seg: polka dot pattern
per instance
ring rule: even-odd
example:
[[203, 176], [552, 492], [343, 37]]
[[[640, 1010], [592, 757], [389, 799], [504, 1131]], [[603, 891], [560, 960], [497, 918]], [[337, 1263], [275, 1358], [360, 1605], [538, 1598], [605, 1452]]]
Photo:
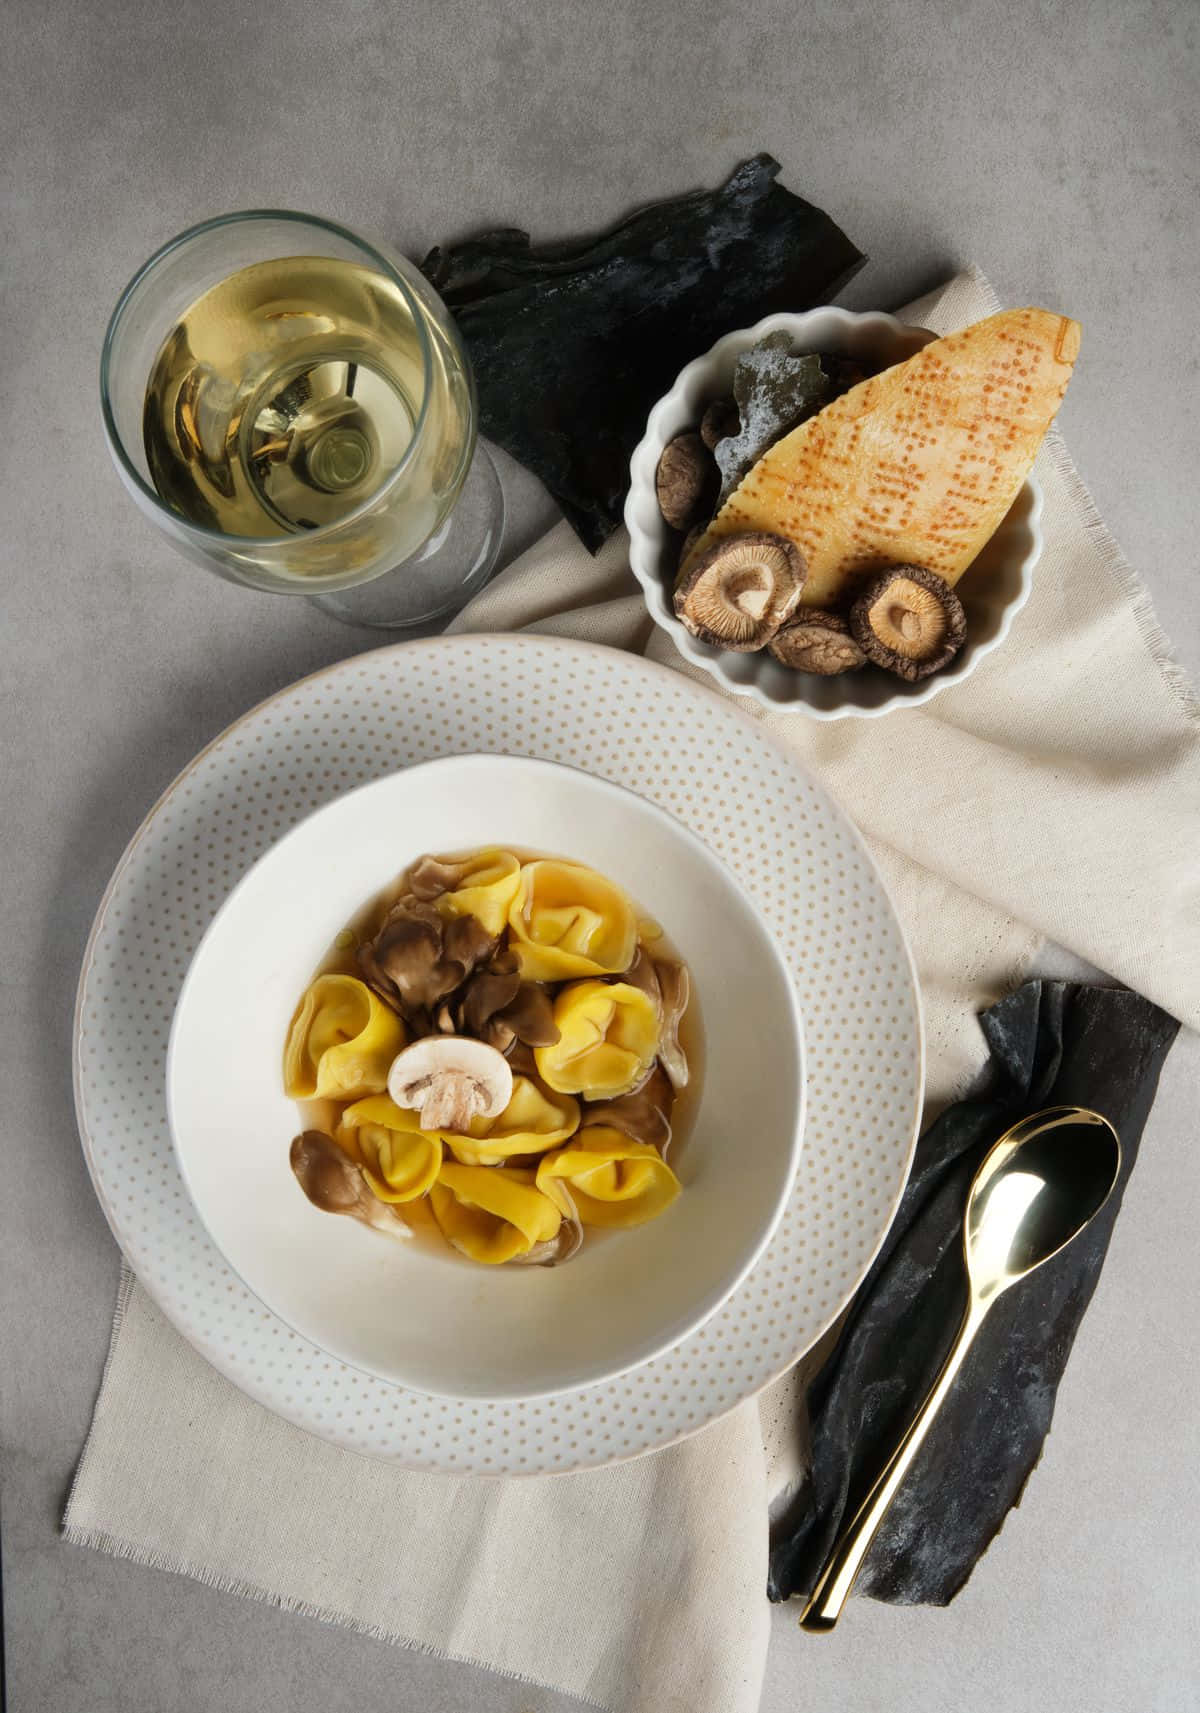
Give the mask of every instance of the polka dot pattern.
[[[99, 1198], [123, 1251], [168, 1318], [209, 1361], [245, 1392], [297, 1425], [345, 1447], [420, 1470], [496, 1474], [569, 1473], [653, 1450], [708, 1425], [777, 1377], [821, 1336], [861, 1280], [887, 1228], [907, 1173], [921, 1106], [922, 1054], [919, 1004], [907, 948], [875, 868], [849, 821], [787, 751], [737, 711], [668, 670], [633, 656], [553, 638], [513, 635], [440, 638], [394, 646], [341, 663], [286, 690], [241, 719], [196, 759], [154, 809], [126, 851], [97, 914], [81, 980], [74, 1047], [77, 1105], [84, 1148]], [[809, 1082], [804, 1150], [789, 1207], [762, 1260], [724, 1306], [677, 1349], [612, 1382], [526, 1403], [466, 1403], [414, 1394], [348, 1367], [291, 1331], [233, 1275], [194, 1214], [176, 1162], [164, 1110], [165, 1057], [170, 1021], [188, 964], [211, 917], [245, 870], [299, 820], [351, 787], [423, 760], [480, 751], [527, 755], [575, 765], [639, 792], [686, 822], [738, 875], [769, 921], [795, 976], [804, 1014]]]

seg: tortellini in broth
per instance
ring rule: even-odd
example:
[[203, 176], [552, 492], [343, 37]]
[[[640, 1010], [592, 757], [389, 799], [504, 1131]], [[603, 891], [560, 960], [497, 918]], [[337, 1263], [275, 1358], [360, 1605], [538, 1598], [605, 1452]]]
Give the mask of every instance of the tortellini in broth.
[[513, 1093], [503, 1112], [496, 1119], [472, 1119], [469, 1135], [442, 1131], [442, 1139], [455, 1159], [464, 1164], [494, 1165], [515, 1157], [539, 1154], [563, 1142], [577, 1131], [580, 1121], [580, 1107], [569, 1095], [557, 1094], [540, 1086], [531, 1078], [517, 1074], [513, 1080]]
[[[681, 1192], [676, 1172], [666, 1164], [673, 1110], [688, 1064], [676, 1038], [677, 1006], [664, 1005], [664, 993], [688, 994], [686, 969], [671, 957], [659, 929], [648, 923], [643, 935], [637, 911], [623, 890], [595, 870], [567, 861], [493, 847], [449, 856], [425, 856], [410, 865], [387, 896], [358, 919], [373, 924], [360, 942], [352, 927], [342, 936], [302, 998], [286, 1038], [284, 1090], [317, 1118], [371, 1191], [432, 1240], [484, 1265], [550, 1263], [567, 1258], [588, 1228], [632, 1228], [660, 1216]], [[391, 957], [399, 929], [428, 956], [435, 980], [412, 984], [377, 979], [383, 933], [390, 935]], [[491, 1106], [438, 1104], [429, 1089], [470, 1091], [470, 1078], [488, 1076], [495, 1091]], [[476, 927], [470, 955], [454, 961], [440, 930]], [[458, 1084], [429, 1082], [429, 1076], [458, 1076]], [[456, 1128], [421, 1128], [444, 1123], [454, 1111]], [[369, 987], [351, 971], [364, 967]]]
[[489, 1168], [453, 1163], [444, 1165], [431, 1193], [434, 1216], [448, 1243], [470, 1258], [491, 1265], [526, 1257], [536, 1246], [551, 1243], [558, 1235], [563, 1217], [559, 1205], [536, 1186], [534, 1171], [503, 1167]]
[[537, 1170], [537, 1184], [549, 1194], [553, 1183], [565, 1185], [583, 1226], [631, 1227], [656, 1218], [679, 1194], [682, 1186], [659, 1152], [650, 1144], [640, 1143], [610, 1125], [594, 1125], [583, 1128], [567, 1147], [545, 1156]]
[[540, 1077], [555, 1091], [580, 1095], [594, 1101], [609, 1100], [629, 1093], [647, 1078], [655, 1059], [659, 1037], [659, 1020], [653, 1000], [642, 990], [627, 983], [594, 980], [568, 984], [555, 1001], [554, 1020], [561, 1034], [558, 1043], [534, 1051]]
[[519, 888], [509, 911], [508, 921], [522, 974], [529, 980], [549, 981], [625, 972], [637, 951], [637, 919], [631, 902], [619, 888], [594, 871], [577, 864], [540, 859], [522, 866]]
[[284, 1055], [284, 1091], [292, 1099], [350, 1099], [384, 1090], [392, 1061], [408, 1039], [403, 1021], [362, 982], [350, 974], [320, 974], [303, 995], [289, 1030]]
[[381, 1201], [396, 1203], [410, 1202], [428, 1193], [436, 1180], [443, 1161], [443, 1138], [420, 1130], [415, 1114], [396, 1105], [385, 1093], [353, 1103], [342, 1114], [337, 1139], [350, 1154], [356, 1152], [368, 1184]]

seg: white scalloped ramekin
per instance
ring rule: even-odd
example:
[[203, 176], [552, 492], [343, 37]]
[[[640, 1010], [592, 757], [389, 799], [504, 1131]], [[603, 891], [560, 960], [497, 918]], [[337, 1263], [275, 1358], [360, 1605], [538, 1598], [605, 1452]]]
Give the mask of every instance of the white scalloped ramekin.
[[875, 716], [924, 704], [941, 691], [964, 681], [982, 658], [1000, 646], [1031, 591], [1033, 568], [1041, 552], [1041, 489], [1030, 476], [1000, 526], [957, 586], [967, 617], [967, 641], [951, 666], [921, 682], [909, 683], [873, 667], [829, 678], [785, 669], [768, 652], [740, 653], [716, 648], [691, 636], [674, 613], [671, 597], [680, 539], [663, 521], [656, 500], [655, 473], [664, 446], [677, 434], [697, 425], [708, 401], [731, 392], [736, 358], [767, 334], [785, 330], [798, 350], [825, 351], [886, 364], [904, 360], [936, 336], [927, 330], [909, 326], [884, 313], [857, 314], [828, 306], [800, 314], [778, 313], [727, 335], [682, 370], [673, 388], [651, 410], [645, 435], [633, 454], [625, 520], [631, 537], [630, 562], [654, 621], [671, 637], [677, 649], [735, 695], [748, 697], [767, 708], [822, 720]]

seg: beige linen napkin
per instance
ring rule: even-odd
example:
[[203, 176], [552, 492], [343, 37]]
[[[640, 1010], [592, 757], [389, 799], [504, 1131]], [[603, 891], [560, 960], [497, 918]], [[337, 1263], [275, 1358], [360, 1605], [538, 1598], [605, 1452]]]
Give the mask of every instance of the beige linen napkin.
[[[569, 1692], [619, 1713], [755, 1713], [769, 1633], [765, 1595], [767, 1497], [796, 1473], [802, 1421], [792, 1380], [686, 1443], [614, 1470], [523, 1483], [408, 1475], [316, 1441], [251, 1403], [193, 1352], [126, 1273], [101, 1393], [64, 1522], [68, 1538]], [[929, 1099], [940, 1105], [978, 1069], [982, 1055], [973, 1013], [1008, 988], [1046, 935], [1137, 988], [1192, 1025], [1200, 1024], [1200, 872], [1193, 851], [1200, 806], [1200, 714], [1156, 627], [1147, 597], [1095, 512], [1058, 439], [1041, 453], [1046, 543], [1032, 598], [1005, 647], [924, 711], [826, 726], [747, 711], [771, 726], [837, 794], [869, 836], [915, 950], [929, 1026]], [[652, 629], [626, 567], [623, 535], [592, 561], [564, 524], [495, 581], [455, 623], [458, 630], [525, 628], [641, 650], [686, 671], [668, 640]], [[946, 333], [996, 308], [988, 283], [972, 271], [908, 309], [907, 318]]]

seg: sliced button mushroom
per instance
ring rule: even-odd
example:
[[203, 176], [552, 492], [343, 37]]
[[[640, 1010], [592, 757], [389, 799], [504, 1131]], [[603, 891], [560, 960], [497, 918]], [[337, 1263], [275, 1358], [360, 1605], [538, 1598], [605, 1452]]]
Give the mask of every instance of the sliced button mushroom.
[[412, 1237], [412, 1229], [393, 1207], [378, 1200], [371, 1190], [361, 1170], [325, 1132], [310, 1129], [295, 1138], [290, 1148], [290, 1164], [297, 1181], [310, 1202], [321, 1211], [349, 1216], [386, 1235], [403, 1240]]
[[859, 668], [866, 664], [866, 654], [850, 632], [848, 622], [838, 614], [814, 609], [807, 609], [797, 613], [768, 643], [771, 654], [784, 665], [792, 669], [823, 676], [831, 676]]
[[472, 1119], [497, 1117], [510, 1102], [513, 1084], [511, 1066], [499, 1051], [485, 1043], [458, 1036], [437, 1035], [418, 1040], [395, 1057], [389, 1073], [388, 1092], [397, 1106], [416, 1111], [422, 1130], [466, 1133]]
[[855, 601], [850, 613], [851, 632], [869, 660], [910, 682], [925, 679], [948, 664], [961, 648], [966, 636], [966, 616], [957, 594], [941, 577], [923, 566], [902, 565], [889, 568], [871, 581]]
[[682, 570], [674, 595], [674, 606], [686, 629], [700, 640], [733, 651], [750, 652], [764, 647], [790, 616], [798, 602], [806, 574], [806, 564], [798, 548], [786, 538], [762, 531], [724, 537]]
[[706, 510], [710, 513], [718, 491], [718, 472], [710, 451], [698, 432], [685, 432], [669, 442], [661, 454], [656, 472], [656, 494], [664, 521], [672, 528], [686, 532]]

